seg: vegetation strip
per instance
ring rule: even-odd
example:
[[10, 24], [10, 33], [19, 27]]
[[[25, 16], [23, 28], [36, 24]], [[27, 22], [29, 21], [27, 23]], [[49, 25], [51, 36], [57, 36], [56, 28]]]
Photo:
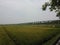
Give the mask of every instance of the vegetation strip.
[[7, 30], [3, 25], [2, 27], [8, 36], [15, 44], [16, 45], [21, 45], [18, 41], [17, 43], [17, 39], [13, 40], [13, 39]]
[[50, 37], [43, 40], [40, 45], [42, 45], [50, 40], [54, 37], [55, 37], [60, 33], [56, 33], [58, 34], [55, 34]]
[[42, 45], [56, 45], [56, 42], [57, 40], [60, 36], [60, 34], [57, 35], [47, 42]]

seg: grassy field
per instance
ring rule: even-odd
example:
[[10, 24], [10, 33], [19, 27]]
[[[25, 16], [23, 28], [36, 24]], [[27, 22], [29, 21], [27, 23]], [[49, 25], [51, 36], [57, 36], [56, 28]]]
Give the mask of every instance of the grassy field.
[[53, 45], [55, 42], [60, 36], [60, 26], [59, 28], [60, 24], [58, 27], [58, 25], [54, 26], [55, 25], [51, 26], [53, 25], [4, 25], [2, 26], [1, 24], [0, 29], [0, 45]]

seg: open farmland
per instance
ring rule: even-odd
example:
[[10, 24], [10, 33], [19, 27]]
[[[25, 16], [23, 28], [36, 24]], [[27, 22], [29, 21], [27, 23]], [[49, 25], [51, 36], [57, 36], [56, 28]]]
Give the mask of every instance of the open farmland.
[[53, 45], [58, 38], [59, 38], [60, 34], [60, 26], [59, 28], [60, 24], [58, 27], [58, 25], [54, 26], [50, 25], [1, 25], [0, 28], [0, 45]]

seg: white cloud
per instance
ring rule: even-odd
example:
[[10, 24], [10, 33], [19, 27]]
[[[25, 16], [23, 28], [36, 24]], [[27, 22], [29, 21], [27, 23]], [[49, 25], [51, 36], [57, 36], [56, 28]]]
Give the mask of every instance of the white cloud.
[[[3, 23], [16, 23], [29, 22], [42, 20], [46, 20], [49, 19], [47, 20], [54, 19], [58, 19], [56, 18], [54, 13], [50, 13], [48, 10], [45, 12], [44, 13], [41, 9], [42, 3], [43, 5], [46, 0], [0, 0], [0, 21], [1, 25]], [[49, 16], [49, 14], [50, 14], [50, 15]], [[52, 15], [51, 16], [51, 14], [52, 14]], [[49, 18], [50, 17], [52, 18]]]

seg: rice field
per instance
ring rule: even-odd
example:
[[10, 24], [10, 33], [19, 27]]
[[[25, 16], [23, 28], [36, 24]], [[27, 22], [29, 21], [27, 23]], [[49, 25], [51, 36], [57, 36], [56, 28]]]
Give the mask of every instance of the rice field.
[[57, 24], [56, 26], [52, 25], [1, 25], [0, 28], [0, 45], [53, 45], [55, 42], [60, 36], [60, 26], [59, 28], [60, 24], [59, 26]]

